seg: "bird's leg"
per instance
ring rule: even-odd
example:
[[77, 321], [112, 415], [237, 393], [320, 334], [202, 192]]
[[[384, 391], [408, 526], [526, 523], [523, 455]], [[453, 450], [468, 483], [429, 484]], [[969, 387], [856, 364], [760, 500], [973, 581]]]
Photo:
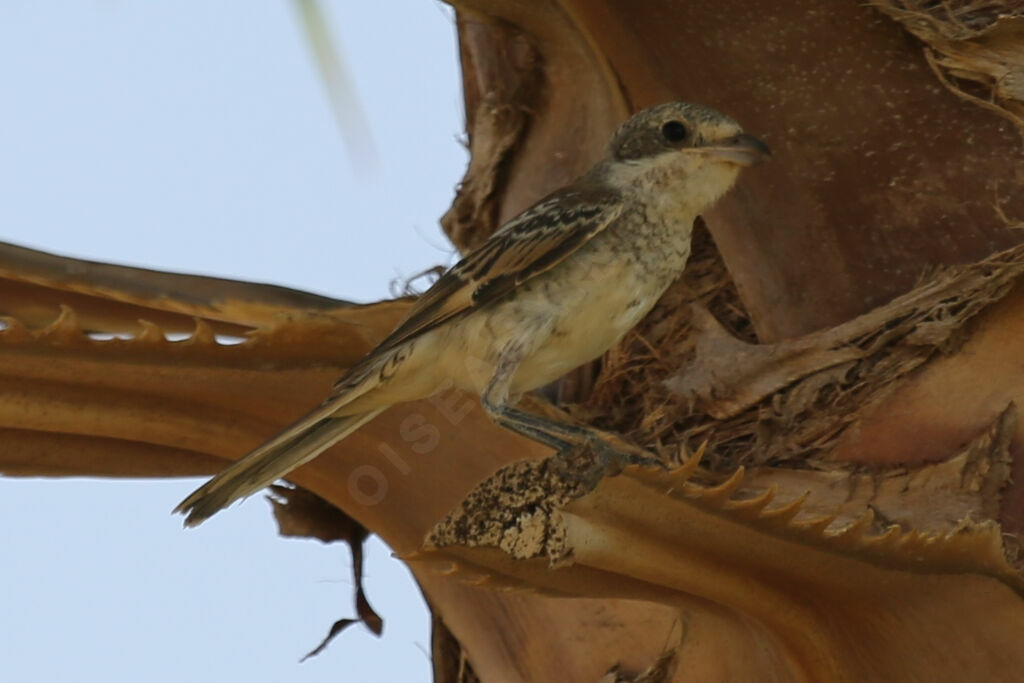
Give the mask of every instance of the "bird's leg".
[[512, 379], [523, 357], [523, 344], [509, 344], [500, 356], [491, 378], [481, 397], [482, 405], [490, 417], [498, 424], [521, 435], [550, 447], [559, 452], [571, 450], [575, 447], [574, 443], [551, 433], [537, 422], [537, 417], [516, 409], [509, 405], [509, 392]]
[[515, 373], [524, 356], [522, 344], [510, 344], [502, 353], [481, 399], [484, 408], [496, 423], [516, 433], [548, 446], [557, 451], [559, 456], [567, 459], [588, 448], [599, 458], [602, 469], [613, 463], [620, 467], [630, 463], [663, 465], [646, 451], [628, 442], [620, 436], [582, 424], [571, 424], [522, 411], [511, 406], [509, 400], [509, 389]]

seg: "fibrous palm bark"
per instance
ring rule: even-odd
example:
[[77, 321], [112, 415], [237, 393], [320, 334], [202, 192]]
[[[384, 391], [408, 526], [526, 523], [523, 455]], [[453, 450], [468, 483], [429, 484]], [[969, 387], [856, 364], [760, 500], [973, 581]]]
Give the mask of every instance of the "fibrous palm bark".
[[[774, 162], [756, 170], [706, 218], [689, 271], [645, 322], [597, 367], [576, 373], [560, 389], [561, 409], [533, 397], [530, 407], [624, 432], [677, 467], [669, 471], [633, 468], [592, 481], [553, 463], [544, 448], [491, 426], [472, 397], [451, 390], [430, 401], [395, 407], [291, 478], [386, 539], [409, 562], [436, 614], [435, 662], [439, 680], [997, 680], [1017, 680], [1024, 607], [1015, 538], [1024, 523], [1020, 469], [1024, 299], [1019, 283], [1024, 261], [1017, 221], [1024, 214], [1021, 139], [1024, 110], [1024, 33], [1020, 6], [1007, 2], [752, 3], [589, 0], [459, 0], [458, 15], [472, 163], [444, 224], [457, 247], [471, 248], [505, 219], [588, 166], [614, 127], [631, 111], [668, 98], [705, 102], [735, 117], [775, 149]], [[0, 467], [7, 474], [181, 475], [213, 472], [321, 399], [335, 376], [395, 324], [409, 302], [357, 306], [272, 288], [77, 263], [10, 248], [0, 253], [5, 328], [1, 334]], [[216, 334], [249, 335], [241, 345], [218, 345]], [[97, 341], [91, 332], [127, 334], [128, 340]], [[188, 340], [168, 343], [164, 332], [188, 332]]]

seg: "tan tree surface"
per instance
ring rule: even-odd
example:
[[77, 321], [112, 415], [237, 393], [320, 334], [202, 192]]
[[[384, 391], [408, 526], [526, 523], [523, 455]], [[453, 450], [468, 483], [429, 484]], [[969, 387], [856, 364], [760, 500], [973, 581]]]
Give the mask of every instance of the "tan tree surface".
[[[491, 425], [472, 397], [450, 390], [429, 401], [395, 407], [290, 478], [301, 490], [278, 489], [281, 531], [360, 541], [360, 525], [384, 538], [411, 566], [435, 614], [435, 673], [439, 681], [647, 681], [1018, 680], [1023, 666], [1024, 604], [1016, 541], [1024, 521], [1019, 408], [1024, 390], [1024, 254], [1018, 222], [1024, 214], [1024, 11], [1016, 1], [882, 0], [872, 3], [577, 0], [463, 0], [456, 5], [472, 161], [444, 225], [459, 249], [470, 249], [505, 219], [587, 167], [616, 125], [634, 109], [668, 99], [698, 100], [730, 113], [775, 149], [773, 163], [754, 170], [703, 222], [688, 272], [644, 322], [600, 363], [561, 382], [555, 403], [531, 396], [527, 407], [623, 432], [671, 466], [594, 474], [569, 471], [541, 447]], [[0, 334], [0, 471], [10, 475], [166, 476], [213, 473], [321, 399], [334, 377], [398, 321], [409, 301], [358, 306], [277, 288], [93, 264], [7, 247], [0, 249], [0, 292], [6, 326]], [[220, 334], [249, 335], [244, 345], [219, 346]], [[95, 341], [86, 332], [131, 334], [129, 340]], [[191, 337], [171, 344], [164, 334], [184, 331]]]

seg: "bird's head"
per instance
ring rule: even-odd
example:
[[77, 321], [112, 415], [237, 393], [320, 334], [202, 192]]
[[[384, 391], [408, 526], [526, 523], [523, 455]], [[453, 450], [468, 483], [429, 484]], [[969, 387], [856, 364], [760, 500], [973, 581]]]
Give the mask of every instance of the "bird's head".
[[732, 187], [741, 168], [760, 162], [770, 155], [770, 150], [763, 142], [748, 134], [732, 119], [708, 107], [680, 102], [670, 102], [640, 111], [624, 123], [613, 136], [604, 160], [593, 170], [618, 188], [672, 194], [684, 193], [700, 212]]

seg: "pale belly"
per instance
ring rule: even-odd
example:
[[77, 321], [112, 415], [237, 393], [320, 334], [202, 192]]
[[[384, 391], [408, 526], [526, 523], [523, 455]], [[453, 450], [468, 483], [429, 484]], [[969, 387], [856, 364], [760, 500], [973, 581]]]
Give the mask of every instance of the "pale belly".
[[599, 357], [632, 329], [657, 301], [668, 283], [618, 259], [576, 259], [572, 264], [536, 278], [520, 290], [514, 299], [492, 305], [485, 315], [473, 314], [451, 326], [442, 343], [434, 345], [437, 356], [445, 359], [445, 374], [456, 386], [481, 393], [490, 380], [502, 351], [511, 344], [522, 344], [523, 357], [512, 379], [511, 393], [522, 393], [550, 383], [580, 365]]
[[452, 387], [482, 394], [490, 383], [503, 353], [515, 345], [520, 359], [512, 377], [510, 393], [519, 394], [546, 385], [579, 366], [602, 355], [640, 321], [682, 269], [688, 253], [688, 242], [678, 249], [660, 251], [646, 267], [606, 245], [590, 243], [561, 264], [521, 285], [513, 297], [477, 310], [421, 335], [400, 350], [404, 358], [394, 365], [394, 374], [376, 385], [372, 395], [352, 402], [351, 410], [364, 409], [364, 404], [396, 403], [423, 398]]
[[512, 393], [529, 391], [549, 383], [577, 367], [599, 357], [635, 326], [656, 302], [661, 293], [628, 278], [619, 277], [615, 288], [610, 291], [587, 293], [557, 318], [549, 335], [543, 343], [524, 359], [513, 380]]

